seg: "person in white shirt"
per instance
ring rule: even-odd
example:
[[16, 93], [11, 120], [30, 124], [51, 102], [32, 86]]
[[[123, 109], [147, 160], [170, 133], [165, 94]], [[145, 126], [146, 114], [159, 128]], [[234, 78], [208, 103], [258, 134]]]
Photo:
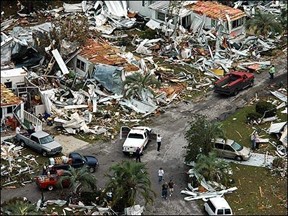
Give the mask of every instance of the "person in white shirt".
[[164, 171], [161, 167], [158, 171], [159, 183], [163, 180], [164, 172]]
[[21, 130], [21, 126], [19, 125], [18, 125], [15, 130], [16, 134], [20, 134]]
[[157, 136], [157, 150], [159, 153], [160, 149], [162, 138], [159, 133]]

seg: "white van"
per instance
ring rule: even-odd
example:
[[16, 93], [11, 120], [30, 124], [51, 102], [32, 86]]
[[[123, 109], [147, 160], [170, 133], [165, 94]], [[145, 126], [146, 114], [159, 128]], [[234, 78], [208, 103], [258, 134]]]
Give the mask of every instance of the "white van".
[[205, 211], [209, 214], [207, 215], [233, 215], [231, 207], [229, 205], [226, 200], [222, 197], [212, 197], [214, 198], [210, 198], [207, 202], [205, 202], [204, 207]]

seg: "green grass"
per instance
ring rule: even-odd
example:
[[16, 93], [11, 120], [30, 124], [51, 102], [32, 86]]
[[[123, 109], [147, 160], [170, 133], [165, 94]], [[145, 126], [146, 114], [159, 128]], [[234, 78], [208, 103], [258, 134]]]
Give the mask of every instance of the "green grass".
[[[287, 183], [286, 178], [282, 178], [278, 176], [272, 176], [272, 173], [266, 168], [255, 167], [236, 164], [230, 163], [233, 171], [233, 177], [235, 181], [235, 185], [238, 189], [232, 193], [225, 196], [232, 209], [236, 215], [249, 215], [253, 214], [260, 215], [287, 215], [287, 210], [285, 206], [287, 199]], [[261, 197], [259, 186], [261, 187], [262, 195]]]
[[[248, 215], [252, 214], [261, 215], [286, 215], [287, 211], [286, 207], [287, 203], [287, 182], [286, 178], [283, 178], [278, 175], [273, 176], [270, 170], [267, 168], [248, 166], [231, 163], [231, 165], [233, 172], [233, 178], [235, 181], [234, 187], [235, 186], [239, 189], [234, 192], [225, 196], [225, 197], [236, 215]], [[251, 105], [240, 109], [232, 115], [222, 122], [227, 138], [233, 139], [245, 146], [250, 147], [250, 135], [254, 129], [246, 123], [246, 115], [250, 112], [255, 111], [255, 105]], [[260, 133], [261, 138], [268, 138], [278, 143], [279, 143], [275, 136], [270, 135], [264, 131], [270, 127], [270, 122], [259, 125], [253, 125]], [[270, 144], [261, 144], [258, 153], [265, 153], [267, 150], [271, 155], [275, 155], [275, 148]], [[278, 111], [277, 115], [280, 120], [276, 122], [287, 121], [287, 116]], [[262, 192], [262, 196], [261, 196], [259, 187], [261, 187]]]

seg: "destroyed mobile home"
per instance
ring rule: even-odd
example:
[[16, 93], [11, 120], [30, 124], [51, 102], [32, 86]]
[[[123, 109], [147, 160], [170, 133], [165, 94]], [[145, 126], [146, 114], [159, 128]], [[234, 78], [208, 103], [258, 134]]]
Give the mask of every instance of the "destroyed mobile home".
[[[241, 42], [241, 46], [225, 37], [225, 28], [228, 26], [223, 24], [223, 15], [209, 10], [214, 3], [221, 10], [231, 11], [230, 20], [236, 20], [245, 17], [245, 13], [238, 9], [230, 8], [217, 3], [201, 2], [181, 4], [181, 9], [190, 15], [199, 13], [200, 8], [205, 8], [203, 14], [212, 19], [215, 24], [210, 31], [204, 15], [191, 20], [201, 20], [200, 24], [189, 22], [191, 31], [182, 32], [180, 27], [174, 31], [170, 38], [141, 39], [136, 37], [130, 42], [141, 57], [134, 56], [131, 52], [124, 52], [125, 47], [116, 47], [105, 39], [105, 35], [110, 27], [110, 34], [116, 29], [127, 29], [137, 24], [137, 18], [130, 18], [132, 12], [128, 11], [125, 1], [105, 2], [98, 1], [79, 4], [63, 4], [63, 8], [49, 11], [40, 11], [44, 17], [48, 14], [56, 21], [29, 27], [14, 27], [9, 31], [14, 24], [8, 20], [0, 25], [6, 30], [1, 36], [2, 40], [1, 47], [2, 52], [1, 65], [9, 73], [13, 64], [17, 67], [25, 66], [27, 75], [25, 79], [26, 85], [35, 87], [34, 92], [27, 92], [31, 103], [33, 96], [41, 97], [40, 103], [42, 112], [52, 115], [56, 124], [65, 128], [66, 132], [74, 134], [78, 131], [95, 134], [103, 134], [108, 137], [113, 137], [117, 134], [113, 129], [113, 125], [131, 121], [136, 122], [141, 120], [145, 117], [156, 112], [164, 106], [184, 93], [190, 95], [190, 92], [206, 91], [213, 88], [213, 83], [223, 75], [230, 72], [235, 68], [251, 72], [266, 68], [270, 65], [270, 61], [261, 61], [243, 62], [248, 58], [259, 59], [261, 53], [273, 48], [280, 38], [266, 40], [253, 36], [248, 36]], [[45, 46], [45, 56], [37, 51], [37, 41], [44, 35], [54, 31], [56, 22], [68, 16], [77, 17], [88, 19], [89, 30], [92, 32], [101, 31], [100, 37], [93, 39], [84, 39], [82, 47], [75, 41], [67, 41], [68, 38], [63, 38], [60, 44], [60, 51], [52, 48], [55, 41]], [[154, 95], [150, 93], [151, 86], [144, 86], [139, 93], [140, 97], [123, 97], [124, 89], [130, 86], [122, 86], [126, 78], [136, 73], [151, 74], [163, 82], [163, 87], [159, 89], [153, 88]], [[165, 62], [183, 67], [180, 73], [174, 73], [171, 69], [160, 66], [152, 60], [156, 55], [165, 57]], [[148, 7], [152, 10], [163, 11], [168, 14], [170, 6], [168, 2], [161, 3], [156, 2]], [[30, 57], [26, 62], [18, 62], [19, 56], [24, 54], [26, 59], [29, 53], [37, 54], [38, 58]], [[12, 87], [16, 90], [19, 81], [15, 81]], [[253, 53], [249, 51], [252, 47], [258, 47]], [[112, 108], [117, 107], [121, 109], [115, 112]], [[7, 80], [3, 79], [3, 83], [7, 84]], [[26, 63], [29, 59], [35, 61]], [[95, 119], [95, 113], [100, 116]], [[162, 21], [162, 25], [166, 26], [166, 23]], [[162, 31], [170, 31], [169, 28]]]
[[[31, 18], [24, 15], [17, 19], [4, 20], [1, 24], [1, 107], [2, 113], [1, 120], [12, 117], [17, 118], [16, 122], [11, 122], [10, 128], [15, 129], [17, 122], [28, 121], [35, 126], [36, 131], [41, 131], [43, 122], [49, 118], [53, 118], [53, 124], [62, 128], [69, 134], [87, 133], [94, 137], [102, 135], [113, 140], [118, 133], [115, 129], [118, 125], [139, 123], [149, 116], [163, 111], [168, 104], [185, 96], [189, 97], [196, 92], [206, 92], [212, 90], [216, 81], [231, 72], [239, 70], [251, 73], [260, 73], [272, 64], [266, 53], [274, 49], [281, 40], [280, 35], [273, 39], [254, 36], [246, 36], [244, 26], [247, 13], [253, 6], [244, 7], [245, 13], [239, 9], [228, 8], [211, 2], [186, 2], [175, 7], [168, 2], [157, 1], [149, 6], [147, 14], [153, 14], [145, 25], [159, 33], [153, 39], [143, 38], [135, 34], [132, 41], [125, 41], [125, 30], [140, 27], [136, 11], [132, 6], [136, 2], [130, 1], [84, 1], [79, 4], [63, 4], [63, 7], [51, 10], [42, 10], [38, 12], [45, 18], [47, 22], [36, 26], [25, 26], [24, 22]], [[1, 176], [5, 178], [4, 187], [18, 183], [25, 184], [31, 181], [30, 175], [37, 171], [37, 160], [31, 155], [21, 156], [22, 147], [7, 142], [1, 144], [1, 155], [8, 164], [1, 165]], [[68, 18], [88, 21], [87, 38], [81, 37], [82, 44], [68, 37], [58, 41], [48, 37], [60, 31], [59, 22]], [[202, 185], [207, 191], [203, 193], [190, 186], [182, 193], [188, 195], [184, 200], [206, 199], [232, 192], [238, 188], [225, 188], [220, 185], [218, 190], [207, 186], [204, 181]], [[284, 159], [287, 154], [287, 124], [276, 122], [268, 130], [270, 134], [276, 134], [283, 145], [275, 146], [276, 155]], [[143, 78], [150, 74], [162, 85], [159, 89], [154, 85], [142, 85], [132, 97], [125, 95], [125, 91], [135, 87], [124, 82], [139, 73]], [[280, 108], [286, 107], [287, 113], [287, 96], [276, 91], [271, 93], [283, 102], [276, 107]], [[71, 212], [73, 208], [87, 209], [90, 213], [95, 206], [85, 206], [81, 204], [68, 206], [63, 211]], [[143, 208], [136, 205], [137, 209], [126, 209], [135, 213], [143, 212]], [[273, 13], [278, 11], [259, 4], [259, 8], [267, 8]], [[285, 169], [280, 168], [281, 176], [287, 175]], [[5, 101], [2, 100], [2, 92], [7, 95]], [[69, 28], [70, 36], [77, 35]], [[274, 118], [261, 121], [273, 121], [278, 120]], [[50, 201], [62, 205], [62, 201]], [[13, 179], [21, 175], [20, 181]], [[224, 16], [223, 10], [229, 11]], [[180, 70], [172, 69], [173, 65]], [[211, 10], [215, 5], [218, 9]], [[129, 53], [128, 48], [134, 50]], [[160, 63], [159, 58], [165, 60]], [[44, 39], [47, 43], [41, 44]], [[240, 6], [241, 1], [235, 5]], [[169, 20], [171, 16], [176, 18]]]

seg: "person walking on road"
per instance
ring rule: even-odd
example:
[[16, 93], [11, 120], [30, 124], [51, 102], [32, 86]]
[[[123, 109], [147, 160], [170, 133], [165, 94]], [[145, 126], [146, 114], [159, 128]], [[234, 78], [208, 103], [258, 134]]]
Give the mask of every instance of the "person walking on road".
[[166, 181], [162, 186], [162, 198], [167, 199], [168, 193], [168, 185]]
[[163, 179], [164, 175], [164, 171], [161, 167], [158, 171], [158, 178], [159, 184]]
[[168, 184], [169, 192], [170, 193], [169, 196], [171, 197], [174, 191], [174, 187], [175, 185], [172, 179], [171, 179]]
[[270, 79], [274, 79], [275, 70], [275, 66], [273, 64], [269, 70]]
[[159, 133], [157, 136], [157, 150], [159, 153], [160, 149], [162, 138]]
[[140, 156], [141, 156], [140, 148], [138, 147], [137, 146], [136, 153], [136, 162], [139, 162], [137, 161], [141, 162]]

